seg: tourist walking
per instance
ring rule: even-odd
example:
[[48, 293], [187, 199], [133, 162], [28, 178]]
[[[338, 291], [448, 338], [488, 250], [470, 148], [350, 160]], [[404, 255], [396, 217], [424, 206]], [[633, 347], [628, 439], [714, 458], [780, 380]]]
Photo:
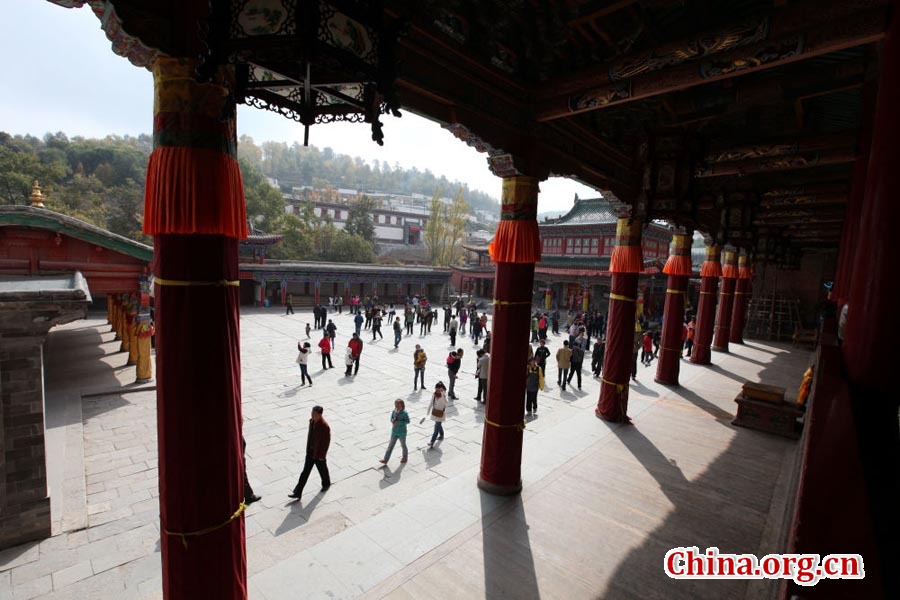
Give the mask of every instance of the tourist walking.
[[322, 491], [327, 491], [331, 484], [326, 458], [331, 438], [330, 428], [327, 422], [323, 417], [323, 407], [317, 405], [312, 408], [308, 431], [305, 462], [297, 484], [288, 496], [295, 499], [301, 498], [303, 490], [307, 482], [313, 466], [315, 466], [320, 476], [322, 483]]
[[411, 309], [407, 308], [405, 312], [406, 335], [412, 335], [415, 319], [415, 313]]
[[405, 409], [405, 402], [401, 399], [394, 400], [394, 408], [390, 415], [391, 431], [391, 437], [383, 459], [379, 463], [386, 464], [389, 460], [396, 443], [399, 440], [402, 450], [402, 454], [401, 463], [406, 463], [408, 458], [408, 451], [406, 443], [407, 431], [407, 426], [410, 421], [409, 415]]
[[313, 383], [311, 378], [308, 373], [308, 363], [309, 355], [311, 354], [309, 342], [305, 342], [301, 345], [298, 341], [298, 355], [295, 362], [298, 364], [301, 374], [301, 387], [305, 385], [308, 379], [310, 385], [311, 387]]
[[249, 481], [245, 457], [246, 443], [242, 433], [241, 437], [242, 455], [242, 460], [244, 476], [243, 482], [244, 496], [244, 503], [249, 506], [249, 505], [262, 499], [261, 497], [255, 494]]
[[322, 369], [333, 368], [333, 365], [331, 357], [332, 345], [331, 339], [328, 337], [327, 332], [323, 332], [323, 336], [318, 345], [321, 351], [322, 357]]
[[638, 325], [636, 325], [633, 342], [633, 370], [632, 379], [636, 381], [638, 359], [638, 355], [643, 345], [643, 337], [640, 329]]
[[305, 328], [306, 339], [310, 339], [311, 329], [310, 325], [307, 321]]
[[425, 368], [427, 361], [427, 356], [425, 352], [418, 343], [416, 344], [413, 356], [414, 366], [414, 391], [416, 391], [419, 380], [421, 379], [421, 386], [423, 390], [425, 389], [424, 376]]
[[558, 350], [556, 354], [556, 358], [558, 367], [558, 383], [563, 391], [566, 389], [568, 371], [571, 365], [572, 350], [569, 346], [568, 340], [563, 340], [563, 347]]
[[[547, 358], [551, 355], [549, 348], [546, 347], [546, 338], [541, 338], [537, 349], [533, 351], [533, 355], [538, 366], [546, 372], [547, 363], [546, 365]], [[529, 349], [531, 349], [531, 345], [529, 343]]]
[[601, 373], [604, 353], [604, 347], [605, 343], [602, 337], [594, 343], [592, 354], [592, 359], [591, 366], [593, 377], [599, 377]]
[[360, 358], [363, 347], [363, 343], [358, 334], [354, 333], [348, 344], [350, 362], [347, 366], [347, 369], [345, 375], [350, 376], [351, 374], [351, 366], [353, 369], [353, 375], [358, 373]]
[[644, 333], [642, 340], [642, 347], [641, 362], [647, 367], [649, 367], [653, 359], [653, 350], [652, 335], [649, 330]]
[[442, 382], [438, 382], [435, 386], [435, 390], [430, 401], [428, 409], [431, 418], [434, 422], [434, 429], [432, 437], [427, 447], [432, 448], [436, 440], [444, 440], [443, 422], [445, 421], [445, 413], [447, 406], [446, 388]]
[[490, 354], [486, 353], [483, 349], [479, 349], [476, 353], [477, 358], [476, 362], [477, 366], [475, 375], [478, 380], [478, 385], [477, 394], [474, 399], [482, 403], [486, 403], [489, 370], [490, 362]]
[[384, 339], [381, 332], [382, 318], [380, 310], [375, 313], [373, 318], [372, 325], [372, 341], [375, 341], [377, 335], [380, 339]]
[[454, 351], [451, 351], [447, 359], [448, 376], [450, 384], [449, 386], [448, 395], [449, 399], [453, 400], [457, 399], [455, 392], [455, 384], [461, 364], [461, 360], [464, 353], [463, 349], [460, 348]]
[[396, 317], [393, 324], [394, 340], [394, 348], [398, 348], [398, 346], [401, 340], [402, 334], [402, 328], [399, 317]]
[[286, 315], [291, 314], [293, 316], [294, 312], [292, 304], [292, 294], [288, 293], [286, 297]]
[[482, 334], [482, 324], [480, 320], [476, 318], [472, 318], [470, 322], [471, 322], [471, 333], [473, 344], [477, 346], [480, 338]]
[[450, 342], [451, 346], [456, 346], [456, 338], [459, 325], [457, 320], [454, 315], [450, 320], [448, 327], [448, 331], [450, 338]]
[[336, 326], [330, 318], [325, 328], [327, 332], [333, 347], [335, 342], [336, 334]]
[[358, 311], [353, 319], [355, 327], [355, 333], [360, 334], [364, 318]]
[[570, 364], [570, 370], [568, 376], [567, 383], [571, 383], [573, 376], [577, 376], [577, 385], [579, 390], [581, 390], [582, 385], [582, 367], [584, 358], [588, 344], [583, 331], [579, 333], [571, 347], [572, 354]]
[[544, 380], [543, 369], [535, 362], [537, 361], [533, 358], [529, 360], [526, 370], [526, 414], [537, 414], [537, 399], [538, 391], [544, 389]]
[[691, 356], [692, 349], [694, 342], [695, 330], [696, 324], [694, 319], [692, 318], [688, 324], [686, 334], [686, 338], [684, 342], [685, 353], [687, 357]]

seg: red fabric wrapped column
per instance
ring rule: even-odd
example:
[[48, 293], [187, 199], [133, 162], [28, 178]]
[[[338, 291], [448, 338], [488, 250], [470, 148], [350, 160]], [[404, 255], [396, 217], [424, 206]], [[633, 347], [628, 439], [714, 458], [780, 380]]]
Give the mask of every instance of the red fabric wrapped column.
[[850, 294], [844, 348], [844, 357], [852, 380], [882, 394], [878, 400], [880, 404], [892, 405], [895, 417], [898, 398], [893, 371], [896, 366], [896, 352], [886, 351], [887, 339], [900, 329], [900, 312], [896, 309], [897, 283], [900, 279], [900, 265], [894, 240], [897, 224], [900, 220], [900, 172], [897, 168], [900, 152], [897, 140], [900, 135], [900, 113], [896, 108], [900, 99], [900, 80], [896, 75], [900, 69], [900, 2], [893, 0], [890, 5], [893, 12], [883, 53], [864, 199], [860, 214], [859, 245], [854, 264], [854, 276]]
[[690, 359], [693, 364], [710, 364], [710, 348], [713, 336], [713, 329], [716, 312], [718, 284], [718, 279], [722, 273], [719, 246], [711, 245], [706, 248], [706, 259], [701, 269], [701, 283], [697, 314], [694, 344]]
[[540, 260], [540, 240], [536, 218], [538, 191], [538, 179], [525, 176], [515, 176], [503, 179], [501, 220], [493, 242], [488, 246], [491, 257], [496, 263], [493, 324], [491, 348], [494, 358], [490, 362], [481, 465], [478, 486], [488, 492], [501, 495], [510, 495], [521, 491], [521, 463], [524, 423], [525, 369], [530, 326], [534, 264]]
[[668, 276], [664, 314], [657, 371], [655, 380], [660, 383], [670, 385], [677, 385], [683, 348], [682, 333], [684, 326], [684, 313], [688, 282], [692, 269], [691, 254], [692, 236], [691, 232], [674, 234], [670, 248], [670, 255], [663, 270]]
[[166, 598], [201, 598], [242, 599], [247, 597], [241, 435], [238, 239], [247, 235], [242, 182], [236, 157], [235, 106], [230, 92], [231, 70], [220, 69], [213, 83], [195, 83], [195, 62], [161, 57], [153, 65], [155, 88], [154, 149], [149, 162], [145, 198], [144, 232], [154, 236], [154, 253], [160, 506], [163, 593]]
[[900, 560], [900, 517], [896, 508], [900, 503], [900, 487], [896, 476], [900, 471], [900, 448], [897, 417], [900, 400], [896, 383], [897, 355], [895, 337], [900, 328], [900, 312], [897, 308], [900, 261], [897, 250], [897, 225], [900, 221], [900, 145], [896, 142], [900, 136], [900, 43], [900, 0], [891, 0], [889, 24], [882, 52], [872, 136], [864, 196], [861, 204], [842, 349], [854, 407], [863, 465], [883, 568], [886, 598], [900, 596], [900, 582], [894, 569]]
[[633, 364], [633, 346], [635, 331], [638, 278], [643, 266], [641, 244], [642, 222], [619, 217], [617, 225], [616, 244], [610, 260], [611, 288], [607, 322], [606, 345], [600, 394], [595, 414], [604, 420], [623, 423], [631, 422], [627, 414], [629, 385]]
[[751, 271], [748, 265], [748, 257], [743, 253], [738, 256], [738, 276], [735, 286], [734, 299], [730, 329], [729, 334], [729, 343], [743, 344], [743, 331], [745, 326], [746, 314], [750, 293], [752, 281]]
[[730, 334], [735, 288], [738, 273], [736, 263], [736, 254], [734, 250], [725, 248], [722, 270], [722, 288], [719, 295], [719, 304], [716, 322], [714, 339], [712, 349], [721, 352], [728, 352], [728, 343]]

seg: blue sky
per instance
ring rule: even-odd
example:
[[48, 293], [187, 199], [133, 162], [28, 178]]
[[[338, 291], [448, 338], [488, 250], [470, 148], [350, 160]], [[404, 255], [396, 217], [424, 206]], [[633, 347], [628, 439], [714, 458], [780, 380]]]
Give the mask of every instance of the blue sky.
[[[0, 131], [41, 136], [48, 132], [62, 131], [71, 136], [102, 137], [109, 134], [132, 135], [152, 132], [152, 77], [149, 71], [132, 66], [127, 60], [113, 54], [97, 19], [87, 6], [79, 9], [65, 9], [44, 0], [0, 0], [4, 8], [0, 26], [0, 51], [5, 58], [4, 74], [0, 82]], [[376, 159], [409, 168], [414, 167], [468, 183], [470, 188], [479, 189], [499, 199], [501, 183], [487, 168], [484, 154], [477, 153], [435, 123], [404, 111], [402, 119], [384, 117], [385, 147], [372, 143], [368, 124], [336, 124], [313, 126], [309, 143], [372, 161]], [[257, 142], [271, 140], [302, 143], [303, 129], [301, 125], [268, 112], [241, 106], [238, 113], [238, 134], [251, 136]], [[541, 184], [540, 211], [563, 211], [570, 208], [575, 193], [582, 197], [596, 196], [596, 192], [576, 182], [560, 179], [553, 179]]]

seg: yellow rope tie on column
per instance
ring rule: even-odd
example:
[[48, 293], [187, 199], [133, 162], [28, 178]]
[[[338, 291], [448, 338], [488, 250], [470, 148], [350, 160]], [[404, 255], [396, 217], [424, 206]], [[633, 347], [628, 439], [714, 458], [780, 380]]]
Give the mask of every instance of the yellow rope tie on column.
[[668, 288], [666, 291], [667, 294], [682, 294], [686, 303], [688, 299], [688, 294], [686, 290], [685, 291]]
[[509, 425], [503, 425], [493, 422], [489, 420], [485, 417], [484, 422], [488, 425], [502, 429], [507, 428], [516, 428], [520, 431], [524, 431], [526, 428], [526, 424], [524, 420], [521, 423]]
[[611, 299], [629, 302], [634, 302], [638, 301], [634, 298], [631, 298], [617, 294], [615, 294], [611, 293], [609, 297]]
[[164, 529], [165, 534], [179, 537], [185, 548], [187, 548], [187, 538], [203, 535], [219, 529], [228, 525], [242, 514], [247, 507], [246, 503], [242, 501], [238, 508], [230, 518], [223, 523], [200, 530], [192, 532], [175, 532]]
[[195, 286], [221, 286], [240, 287], [240, 281], [236, 280], [201, 281], [191, 281], [166, 279], [154, 277], [153, 282], [158, 285], [184, 287]]
[[531, 306], [533, 302], [529, 301], [503, 301], [494, 299], [492, 304], [495, 306], [512, 306], [527, 305]]
[[661, 345], [661, 350], [675, 352], [681, 354], [682, 350], [681, 348], [662, 347]]
[[702, 295], [715, 295], [715, 292], [700, 291], [699, 293]]
[[625, 384], [617, 383], [606, 379], [601, 376], [601, 381], [610, 385], [612, 385], [616, 386], [618, 394], [619, 393], [621, 393], [625, 388]]

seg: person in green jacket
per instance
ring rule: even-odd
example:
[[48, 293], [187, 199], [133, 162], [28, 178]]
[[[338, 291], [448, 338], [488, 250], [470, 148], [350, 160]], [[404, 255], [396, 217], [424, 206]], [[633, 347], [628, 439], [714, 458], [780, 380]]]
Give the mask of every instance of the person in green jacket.
[[389, 460], [396, 443], [399, 439], [403, 453], [400, 463], [406, 463], [408, 458], [408, 451], [406, 443], [407, 427], [410, 421], [409, 415], [405, 409], [405, 403], [401, 398], [394, 401], [394, 409], [391, 414], [390, 420], [392, 427], [391, 438], [384, 457], [379, 463], [386, 464]]

